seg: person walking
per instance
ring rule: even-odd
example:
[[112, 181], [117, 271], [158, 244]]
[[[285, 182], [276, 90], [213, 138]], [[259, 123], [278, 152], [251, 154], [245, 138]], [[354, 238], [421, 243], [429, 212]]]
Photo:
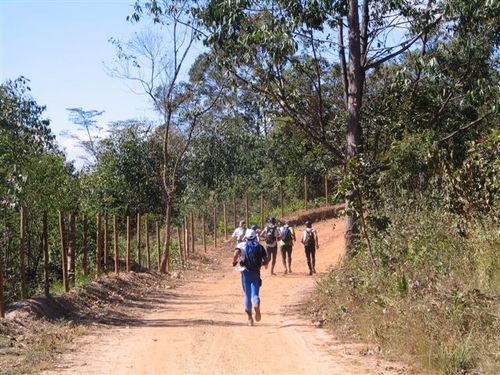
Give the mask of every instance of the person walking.
[[280, 243], [280, 248], [282, 259], [282, 263], [285, 270], [284, 274], [292, 273], [291, 267], [292, 257], [293, 242], [295, 242], [296, 238], [294, 229], [291, 225], [290, 221], [286, 220], [285, 224], [280, 230], [280, 234], [281, 238]]
[[244, 241], [244, 238], [246, 230], [247, 230], [246, 223], [243, 219], [239, 222], [239, 226], [236, 228], [235, 229], [231, 237], [231, 238], [235, 240], [237, 244]]
[[251, 225], [250, 229], [254, 230], [256, 234], [256, 241], [259, 242], [260, 242], [260, 235], [257, 225], [253, 224], [254, 225]]
[[270, 274], [275, 276], [274, 269], [276, 263], [277, 251], [277, 243], [280, 238], [280, 232], [276, 225], [276, 220], [274, 217], [270, 217], [268, 221], [268, 225], [264, 227], [261, 233], [261, 238], [263, 237], [265, 241], [265, 247], [267, 256], [270, 260], [271, 264]]
[[262, 265], [267, 266], [269, 260], [263, 246], [256, 241], [256, 234], [254, 230], [248, 229], [245, 234], [246, 242], [239, 243], [236, 247], [233, 259], [233, 267], [239, 263], [240, 267], [242, 286], [244, 294], [245, 311], [248, 318], [248, 325], [253, 326], [254, 322], [252, 314], [252, 301], [255, 312], [255, 321], [259, 322], [261, 318], [259, 290], [262, 282], [260, 276], [260, 270]]
[[316, 251], [319, 247], [318, 236], [316, 230], [312, 228], [312, 224], [311, 221], [305, 221], [305, 229], [303, 233], [301, 241], [304, 245], [305, 252], [307, 263], [309, 270], [309, 275], [316, 273], [315, 266], [315, 260], [316, 262], [315, 255]]

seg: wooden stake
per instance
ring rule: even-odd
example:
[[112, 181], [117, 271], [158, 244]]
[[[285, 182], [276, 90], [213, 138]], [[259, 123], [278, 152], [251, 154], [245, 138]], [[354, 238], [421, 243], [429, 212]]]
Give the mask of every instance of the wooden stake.
[[307, 182], [307, 176], [304, 176], [304, 209], [307, 210], [307, 203], [308, 199], [307, 194], [308, 189]]
[[48, 264], [49, 260], [48, 245], [48, 220], [46, 211], [43, 215], [42, 224], [42, 246], [44, 266], [44, 293], [47, 297], [50, 293], [49, 277]]
[[195, 249], [195, 230], [194, 219], [194, 215], [192, 211], [191, 212], [191, 249], [191, 250], [194, 255]]
[[233, 215], [234, 229], [236, 229], [238, 225], [237, 218], [237, 211], [236, 198], [237, 197], [233, 196]]
[[[261, 192], [260, 197], [260, 217], [261, 215], [260, 226], [262, 228], [264, 228], [264, 197], [263, 192]], [[249, 223], [247, 223], [247, 226], [249, 226]]]
[[202, 217], [202, 237], [204, 252], [207, 253], [206, 236], [205, 219], [203, 215]]
[[139, 267], [141, 267], [142, 263], [141, 244], [141, 214], [137, 212], [136, 229], [136, 233], [137, 253], [137, 259]]
[[224, 239], [226, 242], [228, 238], [227, 231], [227, 219], [226, 204], [227, 203], [223, 202], [223, 215], [224, 233]]
[[84, 275], [86, 276], [89, 274], [88, 261], [88, 243], [87, 238], [88, 223], [87, 216], [83, 214], [83, 226], [82, 231], [83, 229], [82, 246], [83, 255], [82, 262], [82, 267]]
[[4, 279], [3, 275], [4, 271], [3, 258], [4, 257], [0, 256], [0, 318], [4, 318], [5, 317], [4, 298]]
[[282, 182], [280, 182], [280, 187], [279, 185], [280, 191], [280, 204], [281, 214], [281, 218], [284, 218], [284, 196]]
[[60, 211], [59, 212], [59, 227], [60, 231], [61, 253], [62, 270], [63, 280], [63, 284], [64, 290], [65, 292], [69, 292], [69, 287], [67, 269], [67, 257], [66, 259], [67, 254], [65, 236], [64, 214]]
[[25, 226], [26, 220], [24, 207], [21, 207], [20, 212], [20, 265], [21, 287], [21, 299], [27, 298], [27, 287], [25, 270], [26, 266], [26, 261], [25, 238]]
[[248, 227], [249, 224], [249, 205], [248, 196], [248, 192], [246, 192], [245, 195], [245, 222]]
[[101, 273], [102, 258], [101, 235], [101, 218], [99, 213], [97, 213], [96, 216], [96, 246], [97, 244], [96, 253], [96, 276], [99, 277]]
[[105, 273], [107, 273], [109, 269], [108, 268], [108, 255], [109, 257], [108, 250], [108, 217], [107, 212], [105, 212], [104, 217], [104, 232], [103, 234], [104, 238], [103, 245], [103, 268]]
[[182, 265], [184, 265], [183, 247], [182, 241], [181, 239], [182, 235], [181, 234], [182, 228], [178, 226], [177, 229], [178, 247], [179, 251], [179, 255], [181, 262]]
[[71, 288], [75, 286], [75, 280], [76, 276], [75, 271], [76, 237], [76, 222], [74, 213], [70, 213], [69, 218], [69, 231], [68, 252], [67, 256], [68, 268], [68, 277]]
[[118, 275], [120, 270], [119, 269], [119, 252], [118, 235], [118, 231], [117, 224], [116, 215], [113, 215], [113, 237], [114, 257], [114, 273]]
[[156, 223], [156, 233], [157, 251], [157, 256], [158, 272], [160, 272], [161, 264], [161, 255], [160, 230], [159, 222], [157, 220]]
[[325, 207], [327, 207], [329, 206], [328, 197], [328, 182], [326, 174], [324, 177], [324, 182], [325, 198]]
[[147, 261], [147, 268], [150, 269], [151, 269], [151, 262], [149, 240], [149, 227], [147, 217], [145, 219], [145, 242]]
[[184, 239], [184, 254], [186, 261], [189, 257], [189, 243], [190, 245], [189, 236], [189, 225], [187, 217], [185, 215], [184, 219], [184, 223], [183, 227], [184, 231], [183, 232], [184, 236], [183, 241]]
[[218, 248], [217, 247], [217, 232], [218, 228], [217, 217], [217, 210], [216, 205], [213, 210], [213, 214], [214, 230], [213, 237], [214, 249]]
[[127, 215], [126, 220], [126, 271], [129, 272], [131, 271], [131, 234], [130, 221], [130, 217], [131, 216]]

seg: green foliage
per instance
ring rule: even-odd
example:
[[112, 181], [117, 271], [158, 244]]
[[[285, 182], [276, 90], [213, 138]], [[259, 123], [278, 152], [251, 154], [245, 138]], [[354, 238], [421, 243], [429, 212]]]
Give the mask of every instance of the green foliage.
[[406, 205], [398, 204], [390, 209], [391, 225], [386, 232], [372, 234], [372, 245], [378, 266], [374, 267], [368, 254], [362, 251], [340, 269], [334, 270], [317, 290], [326, 305], [327, 319], [340, 332], [350, 335], [360, 335], [364, 339], [380, 345], [385, 353], [391, 356], [411, 353], [421, 360], [420, 366], [430, 368], [436, 368], [443, 373], [489, 369], [494, 360], [494, 350], [500, 328], [494, 312], [499, 309], [500, 271], [497, 253], [500, 243], [499, 233], [492, 222], [471, 224], [470, 239], [460, 236], [453, 225], [459, 218], [441, 209], [416, 210]]
[[[63, 155], [58, 151], [49, 127], [49, 121], [43, 118], [44, 107], [39, 105], [29, 94], [28, 80], [22, 77], [14, 81], [8, 81], [0, 86], [0, 173], [2, 180], [0, 187], [0, 257], [4, 258], [8, 301], [18, 298], [20, 291], [19, 266], [20, 268], [19, 211], [20, 207], [26, 207], [26, 239], [25, 243], [26, 261], [26, 276], [29, 294], [37, 291], [42, 275], [40, 271], [42, 257], [39, 242], [42, 216], [46, 213], [49, 218], [49, 246], [51, 271], [60, 260], [57, 236], [58, 232], [56, 215], [58, 210], [71, 210], [78, 206], [79, 182], [74, 174], [73, 166], [67, 163]], [[60, 274], [56, 271], [51, 273], [50, 278], [57, 278]]]
[[97, 154], [97, 162], [92, 170], [82, 173], [80, 177], [82, 182], [82, 209], [92, 212], [126, 213], [125, 212], [162, 213], [162, 199], [160, 181], [161, 168], [158, 145], [153, 142], [153, 135], [150, 124], [144, 124], [134, 121], [116, 123], [112, 126], [113, 130], [108, 137], [104, 138], [96, 145]]

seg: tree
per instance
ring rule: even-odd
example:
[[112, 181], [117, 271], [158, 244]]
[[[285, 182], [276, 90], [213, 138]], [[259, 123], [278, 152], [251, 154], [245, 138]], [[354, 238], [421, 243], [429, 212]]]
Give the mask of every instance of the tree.
[[[294, 124], [329, 151], [347, 170], [360, 155], [363, 145], [361, 115], [363, 94], [367, 72], [398, 56], [426, 37], [439, 18], [439, 8], [431, 2], [397, 1], [374, 1], [364, 0], [361, 7], [357, 0], [319, 2], [315, 1], [239, 2], [215, 0], [194, 4], [192, 12], [198, 22], [195, 27], [201, 28], [206, 42], [217, 55], [226, 69], [239, 79], [268, 98], [293, 120]], [[337, 145], [344, 143], [337, 139], [331, 139], [328, 130], [329, 124], [325, 115], [328, 111], [324, 98], [321, 60], [336, 46], [341, 80], [344, 86], [346, 115], [345, 138], [345, 152], [341, 151]], [[298, 57], [308, 55], [311, 62], [307, 69], [315, 95], [317, 114], [312, 121], [293, 105], [301, 90], [290, 86], [285, 73]], [[347, 254], [353, 250], [353, 239], [358, 231], [358, 212], [350, 208], [356, 199], [356, 191], [351, 189], [345, 194], [348, 214], [345, 230]], [[144, 4], [155, 18], [164, 12], [166, 3], [151, 1]], [[344, 22], [347, 22], [348, 36], [344, 37]], [[395, 38], [399, 41], [389, 45], [387, 41]], [[137, 2], [136, 9], [141, 9]]]
[[[164, 273], [168, 271], [172, 206], [177, 192], [179, 172], [193, 138], [198, 130], [203, 115], [214, 105], [218, 98], [208, 98], [202, 95], [194, 95], [199, 82], [181, 83], [181, 74], [185, 68], [187, 57], [191, 50], [197, 35], [192, 28], [185, 27], [188, 4], [181, 2], [174, 2], [161, 14], [157, 15], [155, 22], [160, 23], [166, 28], [167, 34], [170, 38], [171, 48], [167, 48], [163, 38], [158, 34], [151, 33], [139, 34], [131, 41], [124, 46], [119, 41], [113, 40], [117, 50], [117, 65], [112, 72], [115, 76], [135, 81], [150, 98], [155, 108], [161, 115], [163, 120], [159, 130], [162, 137], [162, 152], [163, 156], [161, 176], [164, 199], [165, 229], [165, 236], [160, 270]], [[140, 14], [136, 13], [130, 19], [134, 21], [140, 21]]]
[[[70, 112], [69, 119], [75, 124], [80, 126], [79, 130], [85, 131], [87, 139], [82, 139], [80, 136], [71, 134], [71, 137], [75, 138], [86, 153], [90, 154], [93, 159], [93, 163], [97, 162], [97, 150], [96, 145], [100, 137], [94, 133], [101, 131], [102, 127], [98, 125], [96, 118], [102, 115], [106, 111], [90, 110], [85, 110], [80, 107], [77, 108], [66, 108]], [[85, 157], [84, 158], [88, 163], [89, 161]]]

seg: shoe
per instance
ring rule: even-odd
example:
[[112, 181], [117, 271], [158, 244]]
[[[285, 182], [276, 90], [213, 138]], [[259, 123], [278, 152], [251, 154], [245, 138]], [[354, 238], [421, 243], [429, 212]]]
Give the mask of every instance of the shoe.
[[313, 275], [313, 271], [311, 270], [310, 270], [308, 275]]
[[316, 274], [316, 270], [314, 269], [311, 271], [315, 274]]
[[284, 275], [287, 275], [288, 271], [286, 269], [284, 272]]
[[255, 311], [255, 319], [258, 323], [261, 320], [260, 305], [257, 305], [254, 307]]
[[274, 276], [277, 274], [273, 272], [272, 273], [271, 271], [271, 275]]
[[253, 326], [254, 324], [254, 322], [253, 318], [249, 318], [248, 321], [248, 326]]
[[292, 271], [291, 268], [290, 270], [289, 268], [288, 273], [290, 273], [291, 275]]

